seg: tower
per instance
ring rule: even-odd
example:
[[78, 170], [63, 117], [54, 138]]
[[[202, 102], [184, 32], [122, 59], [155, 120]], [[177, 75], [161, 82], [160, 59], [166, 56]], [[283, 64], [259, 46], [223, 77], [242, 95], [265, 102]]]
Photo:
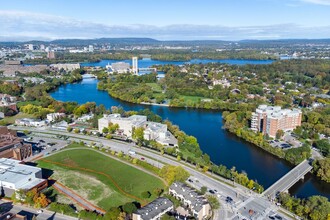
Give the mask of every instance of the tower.
[[138, 57], [132, 57], [132, 70], [134, 75], [138, 75]]

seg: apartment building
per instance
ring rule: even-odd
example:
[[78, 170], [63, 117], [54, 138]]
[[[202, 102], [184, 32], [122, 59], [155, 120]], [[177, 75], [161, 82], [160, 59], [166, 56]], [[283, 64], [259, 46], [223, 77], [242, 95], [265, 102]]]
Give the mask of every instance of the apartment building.
[[302, 113], [300, 109], [283, 109], [279, 106], [274, 106], [260, 105], [252, 115], [251, 122], [251, 130], [258, 132], [262, 132], [263, 134], [267, 134], [271, 137], [275, 137], [278, 130], [288, 131], [292, 130], [301, 125]]
[[211, 215], [211, 207], [206, 198], [198, 194], [195, 190], [183, 183], [179, 182], [175, 182], [170, 186], [169, 190], [169, 194], [173, 196], [182, 202], [192, 213], [192, 214], [197, 220], [201, 220], [206, 219]]
[[156, 199], [150, 203], [134, 212], [132, 216], [132, 219], [135, 220], [157, 220], [161, 219], [162, 216], [168, 212], [173, 211], [174, 207], [173, 203], [168, 199], [163, 197], [161, 197]]

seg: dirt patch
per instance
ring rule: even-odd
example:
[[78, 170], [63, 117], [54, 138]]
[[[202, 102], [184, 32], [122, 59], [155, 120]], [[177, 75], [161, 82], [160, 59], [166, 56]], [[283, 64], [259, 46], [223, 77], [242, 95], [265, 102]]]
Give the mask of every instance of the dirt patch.
[[51, 176], [67, 187], [71, 189], [83, 198], [87, 200], [93, 204], [97, 206], [100, 201], [107, 198], [111, 197], [116, 192], [111, 189], [106, 185], [94, 177], [88, 175], [73, 171], [59, 169], [54, 172], [55, 173]]

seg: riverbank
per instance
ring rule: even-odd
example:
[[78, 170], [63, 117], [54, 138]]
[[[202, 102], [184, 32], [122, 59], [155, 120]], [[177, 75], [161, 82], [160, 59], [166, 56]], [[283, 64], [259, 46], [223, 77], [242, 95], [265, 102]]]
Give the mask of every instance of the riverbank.
[[166, 107], [170, 107], [170, 105], [166, 104], [152, 103], [146, 102], [142, 102], [139, 104], [146, 105], [161, 106]]

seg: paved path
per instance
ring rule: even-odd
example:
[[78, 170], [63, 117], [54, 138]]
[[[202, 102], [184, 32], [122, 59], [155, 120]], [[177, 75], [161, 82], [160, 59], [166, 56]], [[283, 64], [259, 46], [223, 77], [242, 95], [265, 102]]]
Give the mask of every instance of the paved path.
[[54, 188], [65, 194], [71, 199], [78, 203], [81, 206], [86, 209], [91, 211], [95, 211], [101, 214], [105, 214], [105, 210], [103, 210], [95, 206], [71, 190], [60, 183], [59, 182], [55, 182], [53, 185]]

